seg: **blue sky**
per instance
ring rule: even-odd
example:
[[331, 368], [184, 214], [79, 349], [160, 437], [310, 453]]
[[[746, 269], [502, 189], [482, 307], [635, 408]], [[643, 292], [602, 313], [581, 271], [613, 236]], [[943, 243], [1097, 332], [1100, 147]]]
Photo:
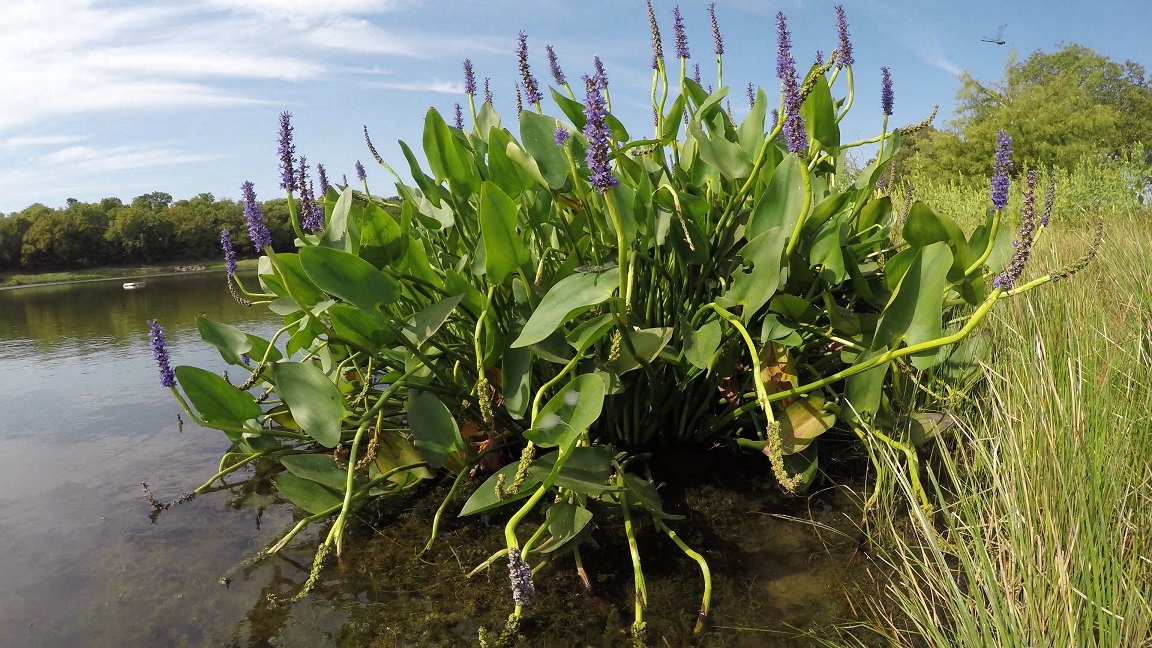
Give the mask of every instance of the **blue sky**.
[[[360, 131], [367, 124], [383, 157], [397, 169], [406, 167], [395, 141], [402, 138], [418, 150], [424, 112], [434, 105], [451, 121], [453, 103], [463, 101], [461, 61], [471, 56], [479, 78], [491, 77], [495, 104], [509, 124], [514, 113], [517, 31], [527, 31], [532, 69], [542, 83], [550, 81], [543, 45], [552, 43], [571, 82], [590, 70], [594, 54], [605, 60], [615, 112], [634, 135], [650, 131], [650, 44], [643, 0], [150, 0], [146, 1], [6, 0], [0, 26], [0, 214], [37, 202], [61, 207], [70, 196], [87, 202], [164, 190], [179, 199], [203, 192], [236, 199], [241, 182], [252, 179], [262, 200], [279, 196], [276, 149], [277, 114], [293, 112], [298, 151], [328, 167], [331, 177], [352, 176], [355, 160], [365, 160], [375, 193], [393, 194], [387, 174], [371, 162]], [[1144, 0], [951, 2], [928, 0], [843, 0], [855, 46], [856, 106], [843, 127], [849, 140], [879, 134], [879, 67], [891, 68], [896, 95], [894, 125], [918, 122], [939, 102], [941, 124], [951, 117], [960, 72], [986, 80], [998, 79], [1012, 51], [1022, 58], [1039, 48], [1050, 52], [1060, 42], [1078, 42], [1116, 60], [1132, 59], [1152, 67], [1152, 43], [1146, 27], [1152, 11]], [[726, 45], [725, 74], [737, 119], [747, 110], [744, 89], [749, 81], [775, 89], [775, 12], [787, 13], [797, 60], [807, 66], [818, 49], [828, 52], [836, 46], [834, 2], [746, 0], [717, 0], [717, 14]], [[681, 1], [693, 58], [701, 63], [705, 85], [714, 82], [715, 66], [706, 0]], [[654, 1], [671, 57], [673, 1]], [[981, 43], [1005, 22], [1005, 47]], [[545, 113], [561, 114], [546, 102]]]

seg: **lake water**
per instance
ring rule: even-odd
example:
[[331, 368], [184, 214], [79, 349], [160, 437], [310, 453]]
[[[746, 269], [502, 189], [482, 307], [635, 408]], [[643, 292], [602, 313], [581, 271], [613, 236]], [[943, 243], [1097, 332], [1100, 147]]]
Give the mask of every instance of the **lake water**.
[[[330, 565], [316, 594], [289, 608], [270, 605], [268, 597], [290, 598], [307, 579], [317, 539], [307, 531], [277, 556], [252, 566], [246, 560], [285, 534], [301, 516], [261, 481], [235, 477], [232, 488], [202, 496], [162, 513], [154, 524], [139, 483], [147, 481], [158, 500], [171, 501], [210, 478], [229, 444], [222, 433], [176, 422], [181, 407], [159, 383], [148, 343], [148, 319], [158, 319], [166, 329], [173, 365], [188, 364], [219, 371], [229, 368], [199, 337], [193, 319], [199, 314], [268, 338], [279, 325], [264, 307], [243, 308], [230, 299], [221, 273], [149, 278], [142, 290], [125, 290], [114, 281], [0, 291], [0, 646], [418, 646], [475, 645], [479, 625], [498, 627], [510, 609], [504, 565], [470, 580], [462, 575], [503, 545], [502, 521], [447, 518], [437, 549], [417, 559], [445, 485], [356, 520], [347, 559], [339, 569]], [[688, 452], [656, 468], [688, 485], [664, 489], [670, 509], [690, 516], [677, 527], [709, 558], [715, 579], [713, 627], [700, 646], [797, 646], [796, 629], [817, 631], [833, 622], [859, 620], [843, 593], [863, 573], [850, 519], [859, 513], [831, 487], [811, 498], [781, 498], [763, 458], [745, 457], [737, 470], [725, 454]], [[538, 582], [539, 599], [524, 630], [540, 645], [625, 645], [631, 598], [630, 568], [618, 521], [609, 515], [585, 558], [598, 595], [586, 596], [567, 558], [548, 566]], [[653, 645], [683, 645], [701, 595], [697, 568], [649, 526], [641, 535], [651, 605], [648, 615]], [[815, 526], [789, 521], [810, 516], [821, 523]]]
[[120, 280], [0, 291], [0, 646], [107, 646], [262, 645], [269, 640], [304, 645], [325, 643], [331, 628], [340, 626], [340, 613], [332, 607], [295, 606], [290, 614], [265, 612], [266, 593], [288, 593], [307, 577], [308, 548], [234, 574], [227, 589], [218, 580], [292, 526], [294, 511], [267, 493], [215, 493], [168, 510], [154, 524], [139, 482], [146, 481], [160, 501], [171, 500], [209, 479], [228, 443], [223, 434], [186, 422], [179, 432], [177, 402], [159, 385], [148, 342], [148, 319], [157, 319], [165, 326], [174, 365], [191, 364], [220, 371], [227, 368], [216, 352], [200, 340], [193, 319], [198, 314], [268, 337], [278, 328], [265, 308], [242, 308], [229, 298], [222, 273], [149, 278], [143, 290], [123, 290]]

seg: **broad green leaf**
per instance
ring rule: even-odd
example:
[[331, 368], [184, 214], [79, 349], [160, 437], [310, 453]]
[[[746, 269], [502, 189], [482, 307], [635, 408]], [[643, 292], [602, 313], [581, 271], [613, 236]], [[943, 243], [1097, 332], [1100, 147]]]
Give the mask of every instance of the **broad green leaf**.
[[[391, 470], [402, 466], [415, 464], [424, 461], [423, 456], [406, 437], [396, 432], [383, 431], [378, 438], [377, 454], [375, 459], [369, 468], [369, 478], [374, 479]], [[402, 488], [410, 486], [423, 479], [433, 478], [434, 473], [426, 467], [422, 467], [394, 474], [388, 480]]]
[[640, 360], [651, 363], [670, 341], [674, 331], [674, 327], [656, 327], [644, 329], [629, 331], [628, 335], [633, 347], [640, 358], [639, 359], [630, 352], [625, 345], [622, 345], [619, 357], [616, 362], [611, 365], [611, 371], [619, 375], [643, 366]]
[[423, 142], [424, 151], [433, 174], [437, 181], [447, 180], [451, 191], [457, 196], [469, 196], [474, 194], [479, 187], [479, 180], [471, 155], [460, 140], [455, 137], [441, 116], [434, 108], [430, 108], [426, 114]]
[[840, 134], [836, 118], [835, 108], [827, 81], [823, 75], [817, 75], [809, 93], [802, 106], [800, 114], [804, 121], [804, 127], [810, 139], [819, 142], [820, 147], [834, 157], [838, 156], [840, 141]]
[[425, 308], [415, 315], [403, 326], [402, 333], [415, 346], [419, 348], [437, 332], [454, 310], [463, 297], [462, 293], [441, 300]]
[[250, 393], [241, 391], [214, 373], [197, 367], [189, 366], [178, 366], [175, 370], [177, 381], [194, 408], [207, 423], [224, 427], [242, 427], [245, 422], [260, 415], [263, 410]]
[[[883, 401], [883, 387], [891, 362], [887, 362], [867, 371], [848, 377], [846, 381], [846, 399], [849, 405], [841, 410], [841, 417], [848, 421], [854, 421], [862, 416], [866, 420], [878, 412]], [[863, 364], [876, 357], [888, 352], [888, 346], [882, 346], [862, 355], [857, 361], [857, 365]]]
[[487, 141], [491, 141], [489, 137], [492, 130], [495, 129], [498, 131], [502, 129], [501, 118], [491, 103], [485, 102], [481, 106], [477, 112], [475, 127], [478, 134]]
[[443, 466], [448, 455], [465, 449], [457, 424], [450, 411], [438, 397], [432, 393], [412, 390], [409, 394], [407, 411], [413, 439], [430, 466], [435, 469]]
[[551, 553], [565, 546], [579, 534], [593, 518], [593, 514], [587, 509], [563, 501], [552, 506], [548, 511], [545, 523], [551, 536], [548, 540], [535, 549], [535, 553]]
[[225, 362], [234, 365], [243, 365], [239, 356], [252, 350], [252, 345], [247, 334], [235, 327], [225, 324], [215, 322], [201, 316], [196, 316], [196, 325], [202, 339], [208, 344], [217, 348]]
[[315, 481], [303, 478], [291, 473], [282, 473], [276, 477], [274, 481], [278, 491], [284, 495], [291, 503], [309, 513], [315, 515], [329, 510], [333, 507], [342, 504], [343, 498], [340, 494], [326, 487]]
[[[346, 487], [347, 469], [339, 466], [331, 453], [319, 454], [288, 455], [280, 457], [280, 463], [284, 465], [287, 470], [298, 477], [319, 483], [339, 493], [343, 493]], [[363, 451], [364, 445], [360, 445]]]
[[561, 93], [554, 88], [550, 88], [552, 97], [557, 105], [568, 118], [578, 131], [583, 131], [586, 123], [586, 118], [584, 114], [584, 105], [576, 101]]
[[509, 141], [505, 148], [506, 156], [530, 177], [534, 181], [539, 185], [545, 188], [550, 188], [548, 182], [542, 174], [537, 162], [513, 141]]
[[388, 326], [366, 314], [361, 310], [349, 304], [335, 304], [327, 310], [332, 328], [336, 335], [354, 345], [361, 348], [373, 351], [392, 344], [396, 338], [395, 332]]
[[743, 260], [742, 268], [734, 272], [731, 288], [722, 296], [716, 299], [717, 304], [728, 309], [740, 304], [744, 307], [743, 318], [747, 323], [776, 292], [779, 287], [786, 243], [791, 230], [784, 227], [778, 227], [761, 234], [749, 240], [739, 253]]
[[341, 194], [325, 226], [320, 245], [345, 251], [354, 254], [358, 253], [359, 237], [352, 234], [356, 226], [349, 216], [352, 208], [354, 191], [351, 187], [347, 187]]
[[567, 446], [574, 437], [590, 427], [601, 416], [605, 395], [603, 381], [594, 374], [583, 374], [573, 379], [542, 408], [533, 422], [533, 428], [524, 433], [524, 437], [543, 447]]
[[713, 320], [706, 323], [698, 330], [692, 329], [685, 320], [681, 325], [684, 336], [684, 356], [696, 367], [702, 369], [708, 369], [712, 359], [719, 347], [722, 337], [722, 330], [719, 321]]
[[833, 286], [838, 286], [846, 278], [847, 274], [842, 246], [842, 240], [845, 228], [839, 218], [831, 222], [817, 234], [810, 251], [810, 266], [814, 268], [819, 267], [822, 279], [827, 283]]
[[689, 127], [691, 133], [696, 139], [700, 158], [706, 163], [716, 168], [726, 179], [733, 180], [747, 178], [751, 173], [753, 166], [752, 160], [739, 143], [729, 141], [720, 136], [712, 137], [704, 133], [696, 122], [692, 122]]
[[309, 308], [325, 298], [323, 293], [309, 278], [302, 268], [299, 254], [286, 253], [284, 254], [276, 254], [274, 264], [281, 282], [289, 296], [300, 305]]
[[489, 136], [490, 145], [488, 155], [488, 163], [490, 171], [489, 179], [495, 183], [512, 198], [518, 198], [524, 190], [534, 186], [533, 178], [509, 157], [508, 150], [509, 146], [515, 147], [509, 134], [502, 130], [492, 130]]
[[[582, 495], [596, 496], [619, 489], [608, 483], [612, 472], [613, 452], [605, 446], [592, 446], [572, 448], [558, 473], [554, 486], [568, 489]], [[554, 452], [537, 459], [529, 470], [529, 474], [543, 481], [553, 469], [558, 453]]]
[[479, 216], [485, 249], [485, 268], [490, 282], [497, 284], [503, 283], [506, 277], [518, 267], [529, 262], [531, 257], [516, 228], [517, 216], [517, 205], [495, 184], [489, 181], [484, 181], [481, 191]]
[[551, 189], [558, 190], [565, 185], [569, 171], [568, 155], [556, 144], [554, 136], [559, 124], [556, 119], [527, 110], [520, 115], [521, 140], [525, 149], [536, 161], [541, 173]]
[[971, 255], [969, 245], [958, 225], [948, 216], [936, 213], [921, 202], [917, 201], [912, 205], [903, 229], [903, 237], [914, 247], [925, 247], [936, 242], [945, 242], [953, 252], [952, 267], [948, 277], [951, 282], [961, 282], [965, 269], [979, 257]]
[[[440, 206], [440, 186], [421, 169], [419, 161], [405, 141], [401, 140], [398, 143], [404, 156], [409, 164], [411, 174], [424, 198], [428, 200], [435, 206]], [[415, 197], [410, 198], [404, 193], [410, 193], [404, 185], [398, 184], [397, 186], [401, 196], [406, 198], [406, 202], [411, 202]]]
[[563, 279], [551, 287], [529, 319], [519, 336], [512, 344], [513, 348], [529, 346], [545, 339], [570, 318], [575, 311], [602, 303], [610, 298], [619, 286], [619, 268], [613, 268], [603, 272], [577, 273]]
[[664, 119], [661, 134], [661, 140], [666, 143], [670, 143], [677, 138], [682, 120], [682, 116], [686, 106], [686, 100], [685, 95], [681, 94], [676, 99]]
[[325, 447], [332, 448], [339, 444], [345, 408], [341, 394], [329, 378], [318, 368], [311, 364], [294, 362], [278, 362], [271, 366], [272, 379], [281, 398], [291, 411], [293, 417], [305, 433]]
[[802, 398], [792, 403], [780, 415], [778, 421], [780, 428], [783, 454], [790, 455], [805, 450], [819, 436], [830, 429], [836, 420], [836, 414], [823, 411], [824, 398], [817, 395]]
[[502, 393], [506, 409], [513, 418], [519, 420], [523, 418], [531, 402], [531, 380], [532, 352], [530, 348], [510, 348], [503, 353], [502, 376]]
[[582, 323], [573, 330], [567, 337], [568, 342], [576, 351], [577, 355], [582, 354], [594, 344], [603, 338], [615, 326], [616, 316], [610, 313], [606, 313], [597, 317]]
[[782, 226], [790, 236], [802, 211], [805, 194], [802, 172], [799, 165], [804, 164], [793, 154], [789, 154], [778, 165], [772, 175], [767, 188], [757, 202], [744, 235], [749, 241], [769, 230]]
[[[518, 462], [514, 461], [489, 477], [469, 498], [459, 514], [460, 517], [481, 513], [527, 498], [534, 492], [541, 482], [541, 478], [529, 471], [517, 492], [501, 499], [497, 496], [496, 488], [502, 475], [503, 477], [503, 486], [506, 490], [512, 487], [518, 468]], [[556, 452], [544, 456], [555, 460]]]
[[766, 137], [765, 126], [765, 120], [767, 112], [768, 99], [763, 89], [758, 87], [754, 105], [741, 123], [737, 130], [739, 142], [749, 159], [754, 159], [758, 156]]
[[402, 289], [398, 283], [358, 256], [336, 249], [320, 247], [311, 247], [300, 250], [301, 265], [311, 281], [321, 289], [351, 304], [373, 316], [379, 316], [377, 306], [388, 304], [399, 298]]
[[283, 357], [279, 350], [273, 346], [269, 351], [269, 341], [254, 335], [249, 334], [246, 336], [252, 346], [249, 355], [253, 362], [259, 362], [267, 352], [269, 362], [275, 362], [280, 361]]
[[835, 193], [822, 200], [813, 207], [803, 226], [803, 232], [807, 234], [813, 233], [834, 216], [841, 212], [855, 196], [852, 190], [841, 193]]
[[[873, 348], [883, 345], [895, 348], [905, 339], [910, 346], [940, 338], [942, 333], [942, 305], [948, 272], [952, 265], [952, 253], [945, 242], [937, 242], [920, 249], [915, 256], [903, 278], [884, 309], [873, 344]], [[912, 364], [921, 370], [930, 366], [937, 351], [933, 349], [923, 354], [912, 355]]]
[[683, 516], [669, 514], [663, 511], [661, 501], [656, 486], [649, 482], [631, 473], [625, 473], [624, 480], [627, 487], [629, 496], [637, 503], [647, 510], [655, 518], [665, 520], [672, 520], [683, 519]]
[[404, 249], [407, 239], [393, 216], [375, 204], [368, 204], [363, 211], [364, 222], [360, 234], [360, 246], [359, 255], [376, 267], [380, 268], [391, 265], [404, 254]]

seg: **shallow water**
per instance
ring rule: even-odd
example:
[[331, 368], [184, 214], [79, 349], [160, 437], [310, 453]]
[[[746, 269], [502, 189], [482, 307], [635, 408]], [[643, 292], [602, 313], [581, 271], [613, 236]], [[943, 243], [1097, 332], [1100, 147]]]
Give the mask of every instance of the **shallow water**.
[[[501, 547], [503, 519], [458, 521], [450, 512], [440, 541], [429, 555], [416, 559], [445, 486], [362, 515], [343, 566], [329, 565], [315, 595], [290, 608], [270, 606], [267, 596], [290, 597], [306, 580], [316, 539], [305, 533], [283, 555], [244, 569], [243, 561], [291, 529], [299, 515], [257, 479], [177, 506], [153, 521], [139, 482], [148, 481], [158, 500], [170, 501], [210, 477], [228, 444], [223, 434], [176, 422], [180, 406], [158, 383], [148, 344], [147, 319], [157, 319], [165, 326], [174, 365], [189, 364], [220, 371], [228, 366], [198, 338], [193, 319], [198, 313], [268, 338], [278, 325], [263, 308], [240, 308], [229, 297], [220, 274], [149, 278], [145, 289], [126, 292], [118, 281], [0, 291], [0, 645], [10, 646], [401, 646], [475, 645], [479, 626], [498, 627], [510, 610], [505, 563], [469, 581], [461, 575]], [[809, 517], [812, 500], [779, 497], [765, 462], [758, 478], [756, 458], [738, 471], [727, 455], [706, 462], [689, 452], [690, 476], [674, 460], [654, 467], [659, 478], [673, 483], [663, 490], [668, 510], [689, 516], [676, 530], [712, 563], [715, 587], [711, 630], [698, 644], [714, 646], [807, 645], [794, 630], [818, 630], [854, 618], [843, 593], [861, 574], [850, 518], [856, 514], [849, 497], [825, 494]], [[624, 645], [631, 616], [631, 569], [617, 518], [609, 511], [598, 517], [593, 547], [583, 553], [597, 592], [589, 597], [578, 583], [570, 555], [559, 557], [539, 574], [540, 603], [526, 612], [524, 646]], [[648, 578], [651, 645], [685, 645], [702, 589], [696, 565], [641, 521], [640, 540]], [[829, 530], [775, 516], [782, 513], [830, 525]]]

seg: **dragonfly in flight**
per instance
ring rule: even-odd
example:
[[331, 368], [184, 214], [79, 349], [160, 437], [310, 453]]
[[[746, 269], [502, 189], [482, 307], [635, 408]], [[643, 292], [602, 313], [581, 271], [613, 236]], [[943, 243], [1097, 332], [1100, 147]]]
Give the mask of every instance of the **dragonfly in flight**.
[[1007, 42], [1003, 39], [1003, 35], [1006, 25], [1007, 24], [1002, 24], [999, 28], [994, 38], [982, 38], [981, 40], [984, 42], [991, 43], [999, 45], [1003, 45]]

